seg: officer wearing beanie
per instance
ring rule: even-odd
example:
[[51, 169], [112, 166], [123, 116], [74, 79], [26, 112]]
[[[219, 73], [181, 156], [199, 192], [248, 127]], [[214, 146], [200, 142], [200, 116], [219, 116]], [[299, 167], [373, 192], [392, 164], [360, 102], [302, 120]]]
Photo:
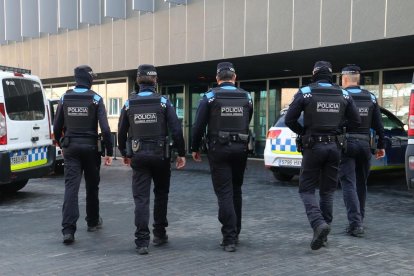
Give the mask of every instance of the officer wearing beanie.
[[[176, 168], [181, 169], [186, 165], [185, 152], [185, 147], [181, 124], [177, 116], [173, 106], [167, 98], [156, 93], [157, 74], [156, 69], [153, 65], [143, 64], [138, 67], [136, 82], [139, 86], [139, 92], [126, 101], [120, 116], [118, 126], [118, 137], [119, 149], [123, 157], [123, 163], [132, 167], [133, 171], [132, 182], [132, 188], [135, 207], [135, 242], [138, 254], [148, 254], [148, 249], [150, 238], [150, 231], [148, 227], [150, 214], [149, 207], [151, 179], [154, 183], [154, 204], [153, 243], [158, 246], [168, 242], [168, 237], [165, 229], [168, 225], [167, 216], [167, 208], [171, 174], [169, 146], [169, 133], [171, 135], [178, 152], [178, 156], [176, 160]], [[132, 144], [126, 142], [130, 140]]]
[[[333, 198], [337, 185], [338, 170], [343, 142], [341, 126], [346, 118], [351, 127], [358, 127], [360, 123], [360, 117], [349, 93], [332, 83], [332, 67], [330, 63], [325, 61], [317, 61], [314, 66], [311, 84], [299, 89], [290, 105], [285, 117], [285, 122], [288, 127], [297, 134], [302, 136], [303, 150], [301, 173], [299, 179], [299, 193], [304, 204], [307, 216], [314, 233], [310, 246], [312, 250], [319, 250], [327, 240], [333, 216]], [[320, 203], [316, 201], [315, 190], [319, 186]], [[303, 111], [304, 125], [299, 124], [298, 119]]]
[[69, 90], [62, 96], [57, 109], [54, 121], [54, 134], [58, 144], [62, 148], [64, 159], [65, 193], [62, 211], [63, 217], [62, 223], [63, 243], [68, 244], [73, 243], [75, 239], [76, 223], [79, 217], [78, 194], [82, 173], [84, 173], [86, 190], [86, 219], [89, 232], [93, 232], [102, 227], [102, 220], [99, 213], [99, 199], [98, 195], [99, 189], [101, 157], [100, 147], [98, 139], [98, 122], [103, 135], [103, 139], [106, 149], [106, 155], [104, 159], [104, 164], [110, 166], [112, 161], [113, 149], [110, 129], [108, 122], [105, 108], [102, 97], [95, 92], [91, 90], [93, 79], [97, 76], [93, 72], [91, 67], [84, 65], [74, 68], [74, 73], [76, 84], [74, 88]]
[[229, 62], [222, 62], [217, 65], [216, 79], [219, 87], [211, 89], [204, 95], [199, 104], [193, 129], [192, 142], [192, 155], [194, 160], [200, 162], [201, 158], [199, 150], [202, 137], [207, 127], [208, 147], [208, 157], [214, 190], [218, 200], [219, 209], [218, 218], [222, 225], [221, 231], [223, 236], [222, 245], [224, 250], [228, 252], [235, 252], [241, 228], [242, 208], [242, 187], [244, 173], [246, 166], [249, 125], [253, 112], [252, 100], [249, 93], [235, 86], [236, 76], [233, 64]]
[[366, 184], [370, 169], [371, 151], [371, 134], [370, 129], [373, 129], [378, 137], [377, 149], [375, 149], [376, 160], [385, 156], [384, 143], [384, 128], [382, 123], [380, 109], [375, 96], [370, 92], [364, 89], [359, 86], [361, 68], [355, 65], [348, 65], [342, 69], [342, 85], [353, 99], [361, 117], [361, 125], [357, 128], [349, 126], [347, 129], [347, 151], [342, 154], [339, 173], [349, 224], [346, 230], [347, 234], [357, 237], [363, 237], [365, 231], [363, 226], [363, 222], [365, 215], [365, 206], [367, 190]]

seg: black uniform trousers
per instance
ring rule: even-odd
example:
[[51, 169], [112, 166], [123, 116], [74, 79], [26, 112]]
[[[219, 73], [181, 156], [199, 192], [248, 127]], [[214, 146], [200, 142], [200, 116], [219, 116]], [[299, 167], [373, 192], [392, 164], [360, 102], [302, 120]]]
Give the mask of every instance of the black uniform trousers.
[[370, 166], [371, 152], [368, 140], [362, 140], [349, 137], [347, 141], [347, 152], [342, 155], [340, 166], [339, 175], [342, 188], [344, 201], [347, 211], [348, 220], [351, 227], [358, 227], [362, 226], [365, 213], [365, 206], [367, 190], [367, 185], [366, 185], [370, 170]]
[[82, 176], [82, 172], [84, 173], [86, 192], [86, 219], [88, 226], [95, 226], [99, 221], [99, 191], [100, 173], [101, 157], [97, 150], [97, 145], [81, 144], [73, 142], [63, 149], [64, 155], [64, 164], [65, 190], [63, 207], [62, 212], [63, 217], [62, 224], [62, 233], [65, 234], [75, 233], [76, 229], [76, 223], [79, 217], [78, 194]]
[[154, 204], [153, 217], [154, 215], [153, 232], [154, 236], [162, 237], [167, 234], [165, 229], [168, 225], [167, 216], [168, 196], [169, 192], [171, 171], [169, 158], [163, 158], [162, 154], [156, 154], [150, 151], [142, 150], [132, 156], [131, 167], [133, 168], [132, 185], [132, 189], [135, 206], [135, 224], [136, 228], [135, 235], [136, 239], [135, 242], [137, 247], [146, 247], [149, 245], [150, 233], [148, 226], [150, 213], [149, 209], [151, 182], [152, 179], [154, 183]]
[[[307, 216], [311, 226], [314, 230], [320, 225], [324, 223], [331, 224], [333, 217], [333, 197], [337, 186], [338, 174], [338, 170], [340, 159], [341, 150], [336, 142], [316, 142], [312, 148], [305, 148], [303, 152], [302, 166], [299, 181], [299, 193], [304, 204]], [[317, 187], [319, 183], [319, 205], [315, 195], [315, 190]]]
[[243, 183], [243, 179], [247, 160], [247, 148], [245, 143], [233, 143], [227, 144], [213, 143], [209, 143], [208, 157], [210, 166], [211, 174], [214, 190], [218, 200], [219, 211], [218, 212], [218, 218], [222, 226], [221, 230], [223, 237], [223, 245], [234, 244], [241, 230], [242, 210], [242, 191], [241, 187]]

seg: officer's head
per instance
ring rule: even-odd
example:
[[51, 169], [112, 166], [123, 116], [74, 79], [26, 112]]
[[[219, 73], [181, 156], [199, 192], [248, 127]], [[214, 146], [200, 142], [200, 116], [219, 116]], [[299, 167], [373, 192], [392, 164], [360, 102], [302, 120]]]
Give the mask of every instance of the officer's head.
[[330, 62], [324, 61], [317, 61], [314, 65], [313, 71], [312, 74], [312, 80], [315, 81], [325, 81], [332, 82], [332, 66]]
[[217, 67], [216, 76], [217, 83], [219, 84], [223, 82], [230, 82], [235, 83], [236, 77], [236, 75], [234, 67], [232, 63], [228, 62], [220, 62], [222, 63], [218, 63]]
[[350, 64], [341, 69], [343, 70], [341, 71], [342, 79], [342, 86], [345, 87], [353, 86], [358, 85], [360, 81], [360, 77], [361, 69], [360, 67], [354, 64]]
[[93, 71], [91, 67], [87, 65], [80, 65], [74, 69], [74, 74], [76, 85], [90, 89], [92, 85], [93, 81], [96, 77], [97, 76]]
[[157, 81], [157, 73], [156, 69], [153, 65], [147, 64], [140, 64], [137, 70], [137, 77], [136, 82], [139, 84], [155, 85]]

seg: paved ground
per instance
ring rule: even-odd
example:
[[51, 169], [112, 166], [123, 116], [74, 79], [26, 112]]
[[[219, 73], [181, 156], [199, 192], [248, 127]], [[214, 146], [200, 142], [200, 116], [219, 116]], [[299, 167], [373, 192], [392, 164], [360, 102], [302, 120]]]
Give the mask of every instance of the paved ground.
[[226, 253], [219, 247], [220, 235], [220, 226], [217, 220], [217, 203], [213, 191], [205, 157], [202, 164], [191, 163], [183, 172], [173, 171], [169, 210], [170, 226], [168, 230], [171, 243], [161, 248], [150, 246], [150, 255], [142, 256], [135, 254], [133, 238], [133, 203], [130, 184], [131, 168], [121, 166], [119, 158], [111, 168], [102, 168], [101, 197], [101, 214], [104, 220], [104, 227], [99, 233], [86, 232], [84, 187], [80, 193], [81, 217], [76, 235], [76, 243], [68, 247], [61, 243], [60, 223], [63, 192], [63, 177], [59, 176], [30, 181], [26, 188], [14, 196], [0, 196], [0, 275], [307, 275], [414, 275], [414, 198], [405, 190], [403, 176], [394, 174], [370, 179], [374, 186], [370, 186], [366, 220], [367, 232], [365, 239], [345, 236], [344, 229], [346, 225], [345, 210], [340, 189], [336, 194], [333, 230], [329, 238], [329, 246], [317, 251], [311, 251], [309, 245], [312, 234], [297, 192], [297, 179], [290, 183], [275, 182], [271, 173], [264, 169], [262, 161], [249, 161], [243, 190], [244, 206], [243, 228], [237, 253]]

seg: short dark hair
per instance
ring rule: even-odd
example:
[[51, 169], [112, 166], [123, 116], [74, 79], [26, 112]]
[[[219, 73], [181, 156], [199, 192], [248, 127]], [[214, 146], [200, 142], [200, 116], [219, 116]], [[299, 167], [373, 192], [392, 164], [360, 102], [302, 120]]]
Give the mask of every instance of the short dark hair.
[[224, 71], [220, 71], [217, 75], [217, 79], [221, 81], [230, 81], [234, 78], [235, 74], [234, 72], [227, 70], [222, 70]]
[[156, 83], [156, 78], [158, 77], [154, 76], [150, 76], [144, 75], [143, 76], [139, 76], [136, 78], [136, 82], [139, 84], [145, 84], [152, 85]]

